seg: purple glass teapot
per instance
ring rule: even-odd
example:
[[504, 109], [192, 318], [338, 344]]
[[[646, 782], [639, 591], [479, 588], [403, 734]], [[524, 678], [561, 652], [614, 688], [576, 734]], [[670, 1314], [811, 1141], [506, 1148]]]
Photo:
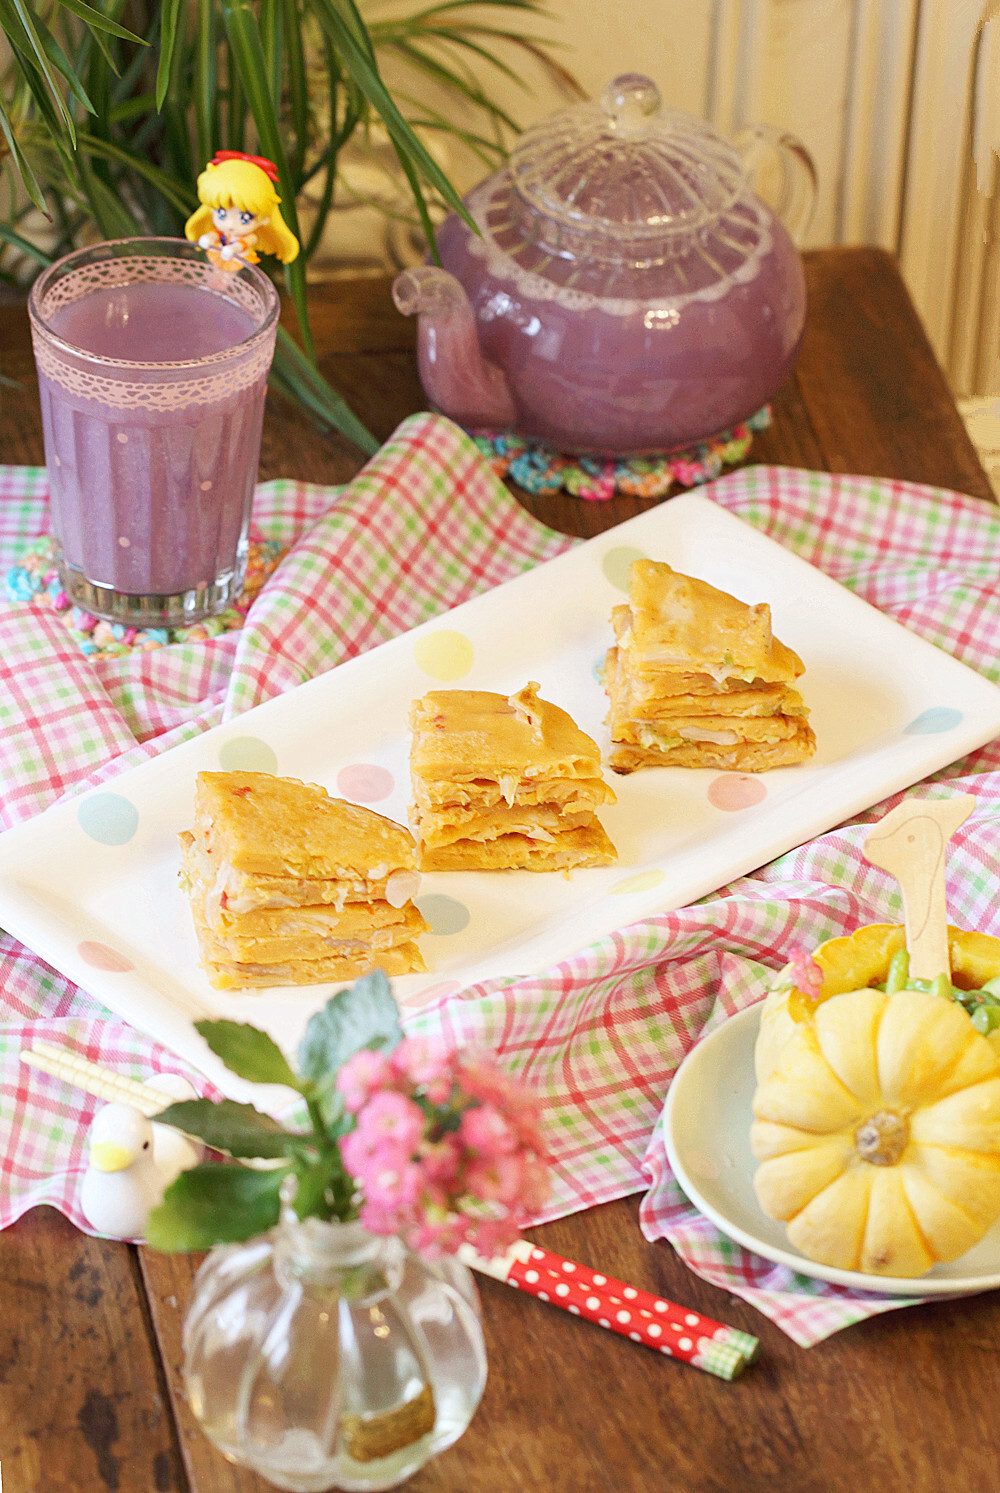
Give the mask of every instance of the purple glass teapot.
[[[506, 167], [476, 187], [465, 200], [481, 236], [452, 214], [437, 233], [441, 264], [407, 269], [393, 283], [394, 302], [404, 314], [418, 313], [418, 362], [423, 388], [432, 406], [469, 428], [507, 430], [560, 451], [625, 456], [668, 451], [729, 429], [765, 404], [793, 367], [805, 320], [805, 285], [801, 260], [790, 235], [808, 221], [816, 193], [811, 160], [798, 140], [758, 125], [731, 144], [705, 122], [679, 111], [664, 110], [654, 82], [631, 73], [613, 80], [596, 103], [577, 104], [522, 135]], [[773, 211], [750, 186], [762, 171], [778, 178], [778, 208]]]

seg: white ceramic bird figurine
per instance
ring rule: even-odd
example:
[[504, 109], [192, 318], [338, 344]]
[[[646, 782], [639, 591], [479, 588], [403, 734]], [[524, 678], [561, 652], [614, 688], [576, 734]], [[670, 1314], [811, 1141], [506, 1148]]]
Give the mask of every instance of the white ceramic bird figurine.
[[79, 1198], [82, 1211], [90, 1224], [101, 1233], [125, 1240], [143, 1236], [149, 1213], [161, 1199], [166, 1183], [156, 1165], [152, 1123], [133, 1106], [116, 1102], [104, 1106], [96, 1113], [89, 1135], [89, 1165], [82, 1181]]
[[[89, 1165], [81, 1183], [79, 1202], [86, 1219], [99, 1233], [122, 1239], [142, 1239], [150, 1211], [161, 1201], [164, 1191], [179, 1173], [198, 1162], [202, 1149], [172, 1128], [155, 1124], [132, 1105], [113, 1101], [96, 1112], [89, 1135]], [[177, 1086], [183, 1084], [189, 1091], [169, 1097], [188, 1097], [191, 1090], [181, 1078]], [[164, 1105], [170, 1101], [165, 1093]]]
[[205, 1148], [172, 1127], [149, 1120], [173, 1101], [197, 1098], [195, 1089], [184, 1076], [170, 1073], [154, 1074], [145, 1084], [100, 1067], [73, 1050], [38, 1040], [19, 1054], [22, 1062], [109, 1102], [95, 1114], [90, 1133], [90, 1164], [81, 1184], [80, 1205], [85, 1217], [98, 1232], [123, 1239], [142, 1239], [150, 1210], [161, 1200], [165, 1188], [182, 1172], [201, 1160]]

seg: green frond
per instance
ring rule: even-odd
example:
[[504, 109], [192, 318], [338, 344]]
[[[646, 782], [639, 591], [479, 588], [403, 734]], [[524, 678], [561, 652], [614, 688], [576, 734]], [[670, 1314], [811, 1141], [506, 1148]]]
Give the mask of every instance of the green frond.
[[[458, 192], [429, 144], [450, 138], [493, 170], [518, 130], [504, 97], [524, 82], [514, 58], [528, 57], [569, 96], [580, 91], [536, 30], [548, 13], [540, 0], [415, 0], [391, 17], [362, 0], [0, 0], [0, 27], [10, 54], [0, 82], [0, 160], [8, 166], [9, 204], [0, 222], [0, 280], [24, 282], [36, 267], [78, 245], [85, 237], [180, 232], [195, 203], [195, 177], [218, 148], [248, 150], [270, 156], [278, 167], [282, 212], [303, 247], [285, 271], [285, 286], [298, 314], [298, 342], [281, 331], [273, 381], [326, 428], [338, 429], [368, 452], [375, 442], [316, 367], [308, 318], [306, 269], [338, 200], [341, 149], [351, 140], [361, 149], [374, 126], [390, 144], [413, 202], [412, 215], [380, 201], [383, 214], [420, 224], [433, 253], [435, 213], [465, 210]], [[50, 224], [43, 249], [32, 243], [26, 215], [41, 210]], [[296, 201], [312, 181], [311, 227], [302, 239]], [[401, 83], [388, 88], [382, 70], [390, 61]]]

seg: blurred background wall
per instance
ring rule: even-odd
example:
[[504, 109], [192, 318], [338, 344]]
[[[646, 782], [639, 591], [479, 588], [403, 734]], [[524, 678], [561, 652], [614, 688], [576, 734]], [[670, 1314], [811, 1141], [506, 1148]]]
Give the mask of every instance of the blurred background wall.
[[[879, 244], [896, 253], [939, 357], [961, 393], [1000, 393], [1000, 4], [981, 0], [552, 0], [549, 35], [561, 45], [561, 56], [591, 96], [619, 71], [644, 71], [654, 78], [668, 103], [707, 117], [727, 132], [755, 120], [780, 125], [801, 137], [816, 163], [821, 192], [806, 245]], [[560, 106], [559, 98], [540, 84], [529, 102], [534, 119]], [[526, 99], [513, 100], [524, 123]]]
[[[966, 407], [987, 457], [993, 440], [1000, 471], [1000, 0], [551, 0], [548, 21], [536, 28], [559, 46], [559, 57], [592, 97], [618, 72], [641, 70], [657, 81], [666, 102], [708, 118], [727, 132], [755, 120], [778, 125], [800, 136], [815, 161], [821, 191], [805, 246], [874, 243], [897, 254], [911, 294], [956, 393], [973, 399]], [[509, 107], [521, 126], [532, 123], [566, 104], [553, 84], [531, 73], [521, 58], [516, 65], [525, 87], [509, 84]], [[452, 162], [460, 181], [466, 166]]]

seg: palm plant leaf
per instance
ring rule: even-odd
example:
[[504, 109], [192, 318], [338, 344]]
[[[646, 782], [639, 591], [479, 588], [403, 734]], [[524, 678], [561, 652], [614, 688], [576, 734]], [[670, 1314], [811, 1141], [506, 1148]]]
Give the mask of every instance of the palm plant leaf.
[[126, 28], [100, 10], [79, 0], [57, 0], [61, 8], [82, 20], [91, 31], [117, 37], [137, 45], [149, 45], [144, 39]]
[[20, 253], [36, 260], [44, 268], [49, 262], [48, 256], [33, 243], [6, 225], [0, 222], [0, 238]]
[[201, 162], [211, 158], [219, 132], [218, 85], [216, 12], [213, 0], [198, 0], [196, 29], [197, 39], [193, 58], [195, 137], [197, 156]]
[[195, 195], [191, 186], [181, 187], [168, 172], [157, 166], [141, 153], [128, 150], [109, 139], [101, 139], [83, 131], [79, 136], [81, 148], [95, 158], [118, 163], [126, 166], [139, 177], [150, 183], [178, 212], [189, 215], [195, 204]]
[[[288, 111], [294, 139], [291, 166], [293, 178], [301, 180], [308, 145], [309, 127], [309, 100], [304, 40], [301, 26], [298, 21], [298, 14], [294, 7], [283, 6], [279, 15], [284, 28], [284, 53], [286, 65]], [[280, 97], [280, 83], [277, 92]]]
[[[370, 41], [360, 42], [356, 31], [365, 29], [352, 0], [314, 0], [320, 24], [327, 30], [355, 84], [381, 117], [402, 165], [408, 164], [435, 189], [454, 210], [465, 213], [460, 197], [437, 162], [406, 122], [384, 84], [378, 71]], [[418, 190], [418, 198], [422, 200], [422, 192]]]
[[314, 362], [308, 359], [283, 327], [279, 324], [274, 363], [278, 377], [284, 384], [287, 392], [327, 423], [352, 439], [366, 454], [371, 455], [378, 449], [378, 443], [341, 397], [329, 385], [319, 372]]
[[156, 108], [162, 111], [170, 82], [175, 48], [182, 16], [182, 8], [183, 0], [163, 0], [160, 25], [159, 56], [156, 79]]
[[[301, 235], [295, 201], [295, 189], [284, 147], [268, 76], [267, 60], [256, 17], [247, 0], [223, 0], [223, 14], [232, 56], [249, 102], [260, 143], [265, 153], [277, 165], [284, 217], [290, 230], [301, 243]], [[300, 256], [287, 267], [286, 274], [295, 305], [300, 328], [308, 355], [315, 358], [309, 325], [304, 264]]]
[[[431, 53], [421, 46], [416, 38], [407, 37], [397, 40], [396, 49], [400, 55], [416, 65], [432, 78], [440, 82], [447, 82], [457, 92], [463, 95], [469, 102], [482, 107], [486, 97], [484, 90], [476, 83], [468, 81], [459, 73], [434, 57]], [[494, 117], [514, 132], [517, 127], [512, 117], [498, 106], [494, 110]], [[496, 59], [490, 58], [485, 49], [466, 43], [473, 50], [490, 59], [495, 65], [500, 66]], [[439, 36], [439, 40], [453, 40], [455, 38]], [[504, 67], [504, 71], [515, 77], [512, 70]]]
[[50, 110], [54, 110], [61, 127], [65, 129], [70, 141], [75, 144], [75, 125], [72, 113], [64, 99], [50, 61], [52, 37], [44, 23], [37, 20], [22, 0], [3, 0], [0, 10], [3, 20], [5, 32], [12, 46], [21, 57], [22, 62], [39, 74], [44, 88], [37, 96], [47, 99]]
[[[374, 440], [317, 370], [307, 314], [306, 269], [337, 199], [340, 147], [381, 120], [415, 204], [415, 214], [433, 251], [433, 216], [442, 206], [465, 213], [458, 193], [426, 140], [448, 134], [492, 166], [517, 126], [492, 84], [520, 82], [509, 48], [520, 48], [565, 85], [567, 76], [524, 23], [543, 14], [541, 0], [412, 0], [408, 13], [366, 22], [358, 0], [0, 0], [0, 28], [10, 43], [11, 58], [0, 94], [0, 157], [6, 154], [29, 199], [13, 202], [0, 229], [0, 279], [51, 257], [32, 243], [21, 223], [26, 212], [41, 209], [52, 223], [53, 256], [67, 252], [92, 225], [105, 237], [180, 233], [195, 202], [195, 177], [218, 148], [260, 152], [276, 161], [283, 216], [303, 247], [284, 275], [299, 323], [298, 342], [280, 332], [273, 382], [325, 426], [338, 429], [369, 452]], [[303, 241], [296, 201], [311, 181], [311, 225]], [[380, 68], [390, 57], [404, 75], [403, 88], [387, 88]], [[461, 120], [450, 117], [448, 101], [461, 107]]]
[[140, 232], [141, 225], [122, 199], [95, 170], [90, 157], [81, 157], [79, 170], [85, 198], [104, 238], [112, 239], [133, 237]]

